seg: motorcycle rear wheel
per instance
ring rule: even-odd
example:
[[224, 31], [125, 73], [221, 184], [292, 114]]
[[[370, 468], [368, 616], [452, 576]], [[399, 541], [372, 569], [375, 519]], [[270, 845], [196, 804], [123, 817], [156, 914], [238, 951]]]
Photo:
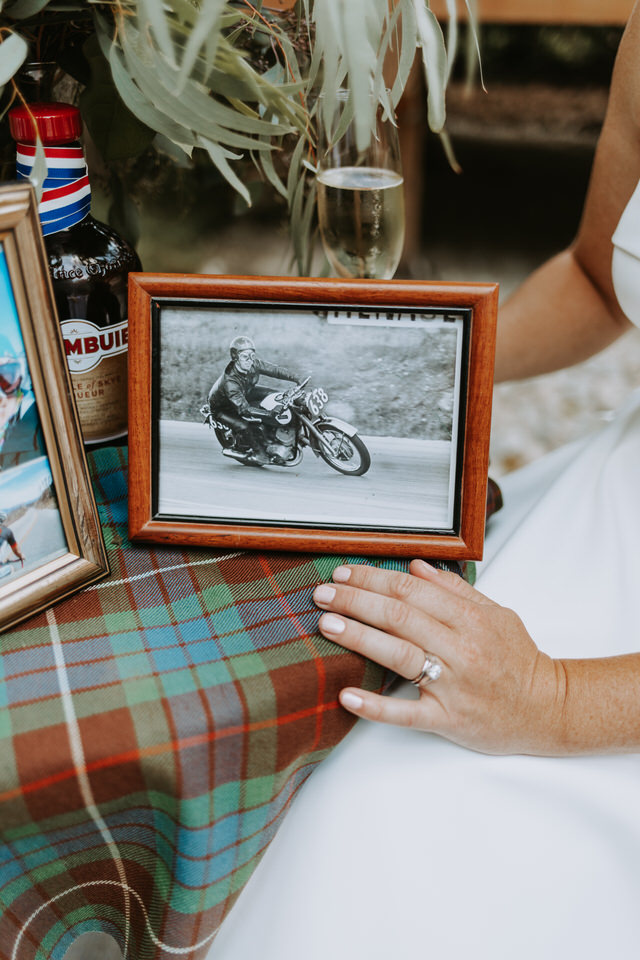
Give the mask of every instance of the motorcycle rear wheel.
[[316, 429], [323, 435], [324, 443], [317, 441], [314, 445], [318, 453], [327, 464], [337, 471], [345, 475], [360, 476], [367, 472], [371, 464], [371, 458], [367, 447], [357, 434], [350, 436], [337, 427], [328, 422], [315, 424]]

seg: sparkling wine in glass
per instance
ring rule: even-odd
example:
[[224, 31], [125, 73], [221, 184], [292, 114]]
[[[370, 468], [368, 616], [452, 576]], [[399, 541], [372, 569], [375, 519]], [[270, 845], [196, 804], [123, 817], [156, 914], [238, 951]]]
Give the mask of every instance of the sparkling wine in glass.
[[[391, 119], [382, 116], [382, 109], [378, 108], [376, 116], [376, 133], [368, 148], [363, 151], [358, 150], [353, 120], [345, 126], [337, 115], [334, 137], [326, 132], [321, 116], [319, 123], [319, 153], [317, 177], [319, 226], [324, 249], [331, 265], [339, 277], [392, 278], [402, 255], [405, 225], [403, 184], [397, 130]], [[348, 92], [340, 91], [337, 106], [348, 109]]]

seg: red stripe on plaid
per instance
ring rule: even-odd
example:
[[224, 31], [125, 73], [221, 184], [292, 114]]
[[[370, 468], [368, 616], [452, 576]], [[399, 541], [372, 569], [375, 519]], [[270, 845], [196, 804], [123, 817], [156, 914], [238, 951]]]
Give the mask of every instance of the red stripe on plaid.
[[[267, 578], [273, 589], [275, 595], [283, 607], [289, 619], [295, 624], [301, 638], [309, 648], [313, 650], [309, 642], [310, 634], [306, 631], [284, 595], [280, 590], [276, 579], [272, 571], [266, 555], [260, 555], [259, 560]], [[325, 694], [326, 684], [326, 670], [322, 659], [314, 655], [314, 661], [318, 677], [318, 701], [322, 700]], [[316, 721], [316, 728], [314, 740], [311, 749], [316, 750], [322, 734], [322, 717], [319, 712]]]
[[[338, 699], [326, 704], [321, 704], [291, 713], [285, 716], [274, 717], [261, 721], [241, 724], [223, 729], [215, 730], [196, 736], [168, 741], [148, 748], [127, 751], [87, 764], [83, 771], [88, 773], [151, 756], [177, 751], [243, 733], [249, 733], [281, 726], [301, 720], [317, 713], [322, 714], [340, 707]], [[76, 776], [76, 767], [24, 784], [17, 788], [0, 793], [0, 803], [31, 792], [39, 790]]]

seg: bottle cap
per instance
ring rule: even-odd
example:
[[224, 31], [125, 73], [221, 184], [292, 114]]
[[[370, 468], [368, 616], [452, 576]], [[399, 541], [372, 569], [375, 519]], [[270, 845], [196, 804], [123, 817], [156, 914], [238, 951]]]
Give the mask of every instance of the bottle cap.
[[18, 142], [31, 144], [36, 142], [35, 122], [40, 138], [45, 146], [72, 142], [78, 139], [82, 131], [82, 121], [79, 109], [71, 104], [55, 102], [24, 105], [12, 108], [9, 112], [9, 124], [12, 137]]

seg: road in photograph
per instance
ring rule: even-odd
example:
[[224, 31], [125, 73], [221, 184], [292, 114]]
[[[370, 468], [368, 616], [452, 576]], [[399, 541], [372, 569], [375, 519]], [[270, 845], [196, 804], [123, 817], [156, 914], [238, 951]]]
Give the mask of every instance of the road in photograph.
[[25, 558], [24, 566], [19, 562], [8, 544], [3, 544], [0, 550], [0, 582], [22, 576], [67, 552], [66, 542], [58, 510], [33, 506], [26, 511], [19, 519], [10, 524], [17, 543]]
[[298, 467], [248, 467], [223, 455], [212, 431], [204, 424], [165, 420], [160, 422], [159, 481], [159, 513], [166, 516], [224, 518], [329, 524], [419, 529], [449, 529], [451, 525], [451, 443], [447, 441], [424, 441], [391, 437], [362, 437], [371, 454], [372, 466], [364, 476], [345, 476], [334, 471], [307, 447]]

